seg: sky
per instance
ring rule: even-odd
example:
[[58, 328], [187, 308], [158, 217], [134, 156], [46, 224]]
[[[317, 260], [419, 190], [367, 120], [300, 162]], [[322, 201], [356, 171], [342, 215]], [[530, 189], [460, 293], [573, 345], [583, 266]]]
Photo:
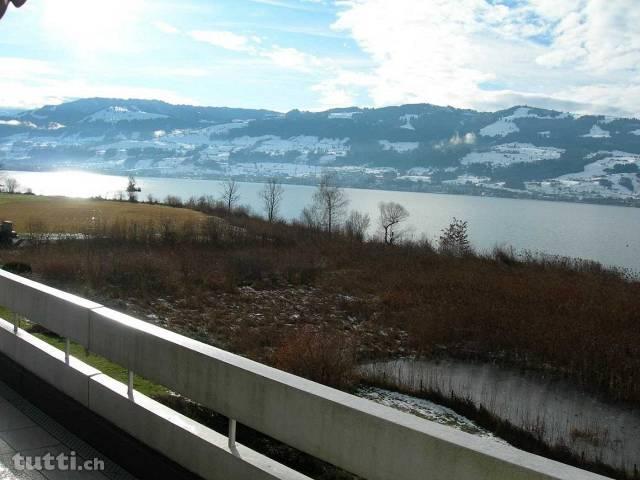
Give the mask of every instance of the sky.
[[318, 110], [350, 106], [373, 107], [422, 102], [483, 110], [496, 110], [522, 104], [565, 111], [640, 117], [640, 10], [637, 0], [143, 0], [29, 0], [19, 11], [11, 6], [0, 24], [0, 107], [25, 109], [86, 97], [151, 98], [175, 103], [252, 108]]

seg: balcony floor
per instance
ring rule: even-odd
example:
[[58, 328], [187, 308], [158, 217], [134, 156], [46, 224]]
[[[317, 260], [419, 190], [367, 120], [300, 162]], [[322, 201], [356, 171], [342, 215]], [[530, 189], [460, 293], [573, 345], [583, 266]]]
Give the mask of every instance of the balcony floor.
[[[46, 415], [6, 385], [0, 381], [0, 480], [21, 480], [25, 479], [42, 480], [135, 480], [133, 476], [111, 461], [85, 442], [72, 434], [61, 425]], [[68, 455], [75, 451], [78, 465], [82, 465], [86, 459], [98, 459], [103, 462], [104, 471], [69, 471], [55, 470], [49, 471], [19, 470], [15, 468], [13, 457], [17, 452], [27, 457], [39, 457], [50, 453], [54, 456], [64, 453]]]

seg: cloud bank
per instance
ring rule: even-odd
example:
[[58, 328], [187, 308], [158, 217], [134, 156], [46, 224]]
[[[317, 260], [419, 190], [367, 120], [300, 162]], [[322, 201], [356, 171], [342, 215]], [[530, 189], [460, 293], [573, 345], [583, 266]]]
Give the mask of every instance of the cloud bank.
[[374, 105], [422, 102], [485, 109], [493, 109], [524, 103], [583, 112], [640, 115], [640, 12], [636, 0], [456, 0], [347, 0], [343, 2], [333, 29], [349, 34], [372, 60], [376, 66], [355, 84], [345, 74], [342, 81], [327, 79], [317, 90], [332, 90], [338, 98], [340, 89], [365, 88]]

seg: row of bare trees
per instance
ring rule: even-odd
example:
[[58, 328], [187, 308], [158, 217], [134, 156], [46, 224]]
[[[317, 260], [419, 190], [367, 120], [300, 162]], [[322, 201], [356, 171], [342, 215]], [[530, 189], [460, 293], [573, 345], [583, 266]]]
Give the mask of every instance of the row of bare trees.
[[[259, 194], [267, 220], [271, 223], [277, 220], [284, 193], [284, 189], [277, 179], [273, 178], [267, 181]], [[231, 213], [240, 200], [239, 185], [234, 178], [229, 178], [223, 183], [222, 201], [227, 211]]]
[[[371, 227], [371, 219], [369, 214], [349, 209], [350, 201], [346, 192], [339, 184], [337, 176], [333, 173], [322, 174], [317, 188], [312, 197], [311, 204], [303, 209], [300, 220], [305, 225], [312, 230], [323, 231], [330, 235], [339, 231], [358, 241], [364, 241]], [[399, 203], [392, 201], [388, 202], [380, 202], [378, 206], [378, 231], [385, 245], [393, 245], [401, 239], [402, 225], [409, 217], [409, 213], [405, 207]], [[439, 244], [441, 250], [461, 256], [471, 250], [467, 234], [467, 223], [454, 218], [453, 222], [440, 233]], [[268, 222], [272, 223], [278, 220], [279, 212], [283, 202], [284, 188], [277, 179], [273, 178], [268, 180], [258, 194], [262, 204], [262, 208]], [[240, 184], [232, 178], [228, 178], [224, 183], [220, 203], [229, 214], [237, 208], [240, 197]]]
[[[323, 230], [330, 234], [336, 230], [341, 229], [350, 236], [359, 239], [364, 239], [371, 223], [370, 215], [353, 210], [348, 212], [349, 200], [343, 188], [339, 186], [335, 174], [326, 174], [321, 177], [319, 185], [313, 196], [311, 205], [304, 208], [301, 216], [302, 220], [308, 227]], [[409, 213], [401, 204], [394, 202], [380, 202], [379, 207], [379, 225], [383, 233], [384, 243], [391, 246], [397, 239], [399, 225], [409, 217]]]
[[[311, 228], [323, 230], [329, 234], [340, 229], [350, 237], [363, 241], [369, 229], [371, 221], [370, 216], [354, 210], [348, 211], [349, 200], [344, 190], [338, 184], [336, 174], [326, 174], [321, 177], [319, 185], [313, 196], [312, 203], [304, 209], [301, 216], [304, 224]], [[378, 223], [383, 241], [385, 245], [393, 245], [399, 240], [401, 232], [401, 224], [409, 218], [409, 213], [404, 206], [396, 202], [380, 202], [378, 206], [379, 214]], [[468, 227], [467, 222], [454, 218], [450, 225], [442, 230], [438, 242], [438, 246], [443, 253], [458, 255], [464, 255], [472, 251], [467, 232]]]

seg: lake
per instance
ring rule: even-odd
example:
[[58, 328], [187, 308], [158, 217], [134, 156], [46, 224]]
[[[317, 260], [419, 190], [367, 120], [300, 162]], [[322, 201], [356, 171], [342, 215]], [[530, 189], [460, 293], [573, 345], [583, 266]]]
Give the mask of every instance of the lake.
[[[640, 271], [640, 209], [627, 207], [514, 199], [360, 189], [346, 189], [350, 202], [350, 208], [369, 213], [375, 228], [379, 201], [394, 201], [403, 204], [411, 215], [405, 226], [405, 235], [417, 238], [424, 236], [434, 240], [454, 217], [468, 221], [470, 238], [475, 248], [486, 251], [497, 245], [512, 246], [517, 249], [594, 260], [609, 265]], [[6, 173], [18, 180], [22, 190], [30, 187], [35, 194], [80, 197], [101, 196], [111, 198], [126, 188], [127, 178], [123, 176], [102, 175], [84, 172], [11, 172]], [[142, 189], [141, 200], [151, 193], [158, 200], [172, 194], [186, 199], [192, 196], [209, 195], [220, 196], [223, 187], [219, 181], [172, 178], [152, 178], [138, 177], [138, 184]], [[297, 218], [304, 206], [310, 203], [315, 188], [308, 186], [284, 185], [285, 192], [280, 215], [287, 219]], [[257, 212], [261, 212], [261, 203], [258, 196], [263, 184], [240, 183], [240, 203], [247, 205]]]

